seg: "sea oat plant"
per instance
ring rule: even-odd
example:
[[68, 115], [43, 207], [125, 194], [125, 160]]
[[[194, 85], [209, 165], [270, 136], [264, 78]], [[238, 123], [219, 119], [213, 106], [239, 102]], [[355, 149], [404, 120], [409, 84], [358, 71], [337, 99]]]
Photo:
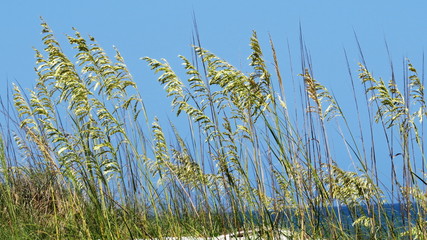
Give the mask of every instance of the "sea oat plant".
[[[249, 73], [242, 71], [195, 43], [193, 60], [180, 56], [185, 73], [180, 77], [165, 59], [158, 60], [147, 57], [142, 58], [158, 77], [158, 82], [162, 85], [176, 115], [186, 118], [187, 124], [165, 123], [157, 117], [148, 115], [138, 89], [139, 80], [134, 80], [118, 50], [111, 59], [93, 37], [84, 38], [77, 30], [67, 39], [76, 54], [70, 59], [46, 22], [42, 22], [44, 51], [35, 50], [37, 81], [33, 90], [24, 90], [17, 83], [13, 88], [13, 102], [16, 112], [12, 113], [3, 105], [2, 113], [16, 125], [4, 132], [0, 142], [1, 180], [0, 237], [7, 239], [147, 239], [188, 236], [205, 238], [232, 233], [248, 238], [255, 233], [262, 239], [285, 237], [289, 239], [426, 239], [426, 224], [425, 165], [423, 125], [427, 115], [423, 81], [411, 62], [407, 61], [404, 81], [400, 83], [393, 77], [388, 83], [373, 76], [363, 61], [359, 66], [359, 82], [354, 80], [349, 84], [365, 86], [366, 106], [369, 129], [380, 128], [384, 134], [378, 137], [375, 131], [364, 131], [361, 120], [356, 127], [352, 126], [343, 109], [330, 90], [316, 79], [307, 49], [301, 37], [301, 73], [295, 76], [285, 76], [279, 67], [278, 55], [271, 39], [270, 43], [273, 69], [269, 68], [256, 32], [250, 37]], [[388, 150], [385, 159], [390, 160], [392, 181], [389, 187], [378, 178], [378, 144]], [[353, 169], [343, 168], [332, 146], [338, 140], [348, 151], [348, 156], [338, 156], [352, 161]], [[298, 101], [289, 102], [286, 94], [291, 83], [301, 89], [293, 92]], [[388, 207], [389, 202], [401, 204], [400, 213]], [[366, 139], [383, 138], [383, 143], [370, 144]], [[342, 139], [332, 139], [336, 131]], [[360, 107], [360, 100], [355, 97], [355, 105]], [[400, 91], [398, 85], [403, 84], [404, 90]]]

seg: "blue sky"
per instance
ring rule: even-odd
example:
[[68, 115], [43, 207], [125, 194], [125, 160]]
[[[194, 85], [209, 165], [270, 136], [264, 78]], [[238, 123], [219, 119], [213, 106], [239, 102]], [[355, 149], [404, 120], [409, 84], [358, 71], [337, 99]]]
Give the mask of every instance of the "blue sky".
[[65, 34], [73, 34], [72, 26], [76, 28], [85, 36], [89, 34], [95, 37], [104, 49], [112, 53], [112, 45], [116, 46], [124, 57], [139, 87], [152, 115], [169, 114], [169, 102], [153, 74], [140, 58], [146, 56], [157, 58], [165, 58], [176, 68], [181, 67], [177, 55], [192, 56], [190, 47], [193, 28], [193, 11], [197, 20], [202, 46], [215, 53], [237, 67], [248, 70], [246, 57], [251, 53], [248, 45], [252, 30], [256, 30], [268, 56], [268, 37], [270, 33], [276, 45], [283, 74], [287, 80], [291, 78], [287, 44], [289, 44], [291, 55], [294, 60], [294, 77], [301, 72], [298, 64], [299, 50], [299, 25], [301, 24], [306, 44], [310, 51], [316, 78], [333, 92], [344, 107], [349, 100], [349, 82], [343, 48], [347, 51], [352, 69], [356, 72], [360, 58], [353, 32], [357, 34], [370, 70], [377, 76], [381, 76], [387, 81], [390, 77], [390, 66], [385, 44], [387, 40], [393, 62], [399, 74], [403, 68], [402, 63], [405, 57], [409, 57], [417, 68], [422, 69], [422, 56], [427, 46], [427, 1], [380, 0], [376, 1], [315, 0], [287, 1], [272, 0], [260, 1], [246, 0], [226, 1], [222, 0], [210, 1], [199, 0], [161, 1], [120, 1], [106, 0], [48, 1], [44, 0], [34, 1], [15, 0], [0, 2], [1, 35], [0, 42], [0, 93], [3, 97], [7, 90], [6, 82], [18, 82], [25, 87], [31, 87], [35, 80], [33, 47], [42, 49], [41, 38], [40, 15], [50, 25], [65, 48], [67, 47]]
[[345, 66], [342, 49], [346, 47], [351, 61], [355, 62], [359, 61], [353, 30], [357, 33], [367, 59], [372, 69], [381, 73], [388, 61], [384, 43], [386, 38], [393, 56], [398, 63], [404, 57], [410, 57], [414, 61], [419, 59], [427, 43], [426, 18], [427, 3], [423, 1], [350, 1], [262, 1], [211, 1], [114, 1], [110, 0], [102, 1], [31, 1], [18, 0], [1, 2], [0, 7], [1, 30], [0, 49], [1, 54], [0, 79], [17, 80], [24, 84], [33, 82], [35, 76], [33, 72], [34, 60], [32, 47], [41, 48], [39, 17], [42, 16], [51, 26], [59, 38], [65, 41], [64, 34], [73, 34], [72, 27], [76, 27], [81, 33], [93, 35], [105, 49], [110, 50], [112, 45], [117, 46], [124, 56], [134, 75], [142, 81], [154, 82], [143, 62], [138, 60], [142, 55], [157, 58], [163, 57], [172, 63], [178, 54], [189, 55], [192, 29], [192, 12], [195, 11], [203, 46], [236, 65], [246, 65], [246, 58], [250, 52], [248, 48], [249, 38], [252, 30], [256, 30], [260, 38], [265, 41], [270, 33], [279, 51], [279, 56], [285, 59], [282, 65], [286, 65], [288, 56], [286, 46], [288, 40], [295, 56], [299, 55], [298, 30], [300, 21], [305, 39], [312, 56], [317, 78], [326, 84], [330, 81], [336, 83], [333, 78], [339, 77], [341, 73], [334, 74], [333, 68]]

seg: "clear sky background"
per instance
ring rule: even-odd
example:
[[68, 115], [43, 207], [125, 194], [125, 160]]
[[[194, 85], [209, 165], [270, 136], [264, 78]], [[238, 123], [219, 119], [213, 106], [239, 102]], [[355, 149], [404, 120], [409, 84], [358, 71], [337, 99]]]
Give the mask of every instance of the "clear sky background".
[[311, 53], [315, 78], [331, 90], [346, 110], [346, 105], [350, 105], [348, 114], [352, 113], [349, 81], [343, 49], [347, 51], [352, 71], [357, 72], [360, 57], [353, 32], [357, 34], [370, 70], [377, 76], [382, 76], [386, 81], [391, 77], [389, 61], [385, 45], [386, 40], [396, 69], [400, 75], [404, 58], [409, 57], [418, 69], [422, 70], [422, 57], [427, 46], [427, 0], [361, 0], [357, 1], [337, 0], [302, 0], [298, 1], [280, 0], [255, 1], [251, 0], [222, 0], [208, 1], [204, 0], [132, 1], [95, 0], [47, 1], [14, 0], [0, 2], [0, 93], [3, 97], [8, 89], [7, 82], [18, 82], [25, 87], [31, 87], [36, 79], [33, 47], [42, 49], [41, 38], [40, 15], [50, 25], [65, 48], [69, 47], [65, 34], [73, 34], [72, 26], [76, 28], [85, 36], [89, 34], [95, 37], [104, 49], [113, 54], [112, 45], [117, 47], [124, 57], [142, 93], [145, 102], [152, 116], [170, 114], [170, 103], [153, 73], [140, 58], [146, 56], [157, 58], [165, 58], [176, 68], [180, 68], [179, 54], [191, 56], [191, 41], [193, 28], [193, 11], [197, 20], [202, 46], [240, 68], [249, 70], [247, 60], [250, 50], [248, 45], [252, 30], [256, 30], [266, 53], [269, 52], [268, 39], [270, 33], [276, 45], [283, 74], [286, 79], [291, 79], [289, 57], [287, 46], [289, 44], [294, 64], [294, 77], [301, 72], [298, 62], [299, 53], [299, 25], [301, 24], [305, 41]]

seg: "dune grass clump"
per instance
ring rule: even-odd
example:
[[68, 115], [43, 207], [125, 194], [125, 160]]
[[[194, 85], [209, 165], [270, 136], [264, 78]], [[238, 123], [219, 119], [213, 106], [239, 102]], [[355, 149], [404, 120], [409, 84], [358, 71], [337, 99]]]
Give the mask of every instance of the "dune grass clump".
[[[142, 58], [158, 76], [175, 113], [188, 119], [186, 125], [168, 124], [147, 114], [135, 80], [129, 72], [118, 50], [111, 59], [92, 37], [84, 38], [77, 31], [67, 39], [76, 53], [72, 59], [67, 56], [48, 25], [42, 22], [44, 51], [35, 50], [37, 81], [34, 89], [26, 91], [15, 85], [13, 89], [13, 104], [17, 112], [6, 115], [16, 123], [15, 129], [3, 133], [0, 151], [1, 168], [0, 201], [0, 238], [5, 239], [146, 239], [183, 236], [210, 237], [228, 233], [238, 233], [246, 238], [255, 230], [263, 239], [273, 239], [286, 232], [286, 237], [294, 239], [427, 239], [427, 205], [423, 122], [427, 115], [423, 82], [414, 66], [408, 60], [401, 92], [394, 77], [388, 82], [373, 77], [365, 64], [359, 64], [359, 79], [366, 91], [362, 93], [368, 118], [368, 131], [361, 126], [367, 122], [359, 120], [358, 126], [354, 126], [333, 94], [314, 77], [312, 66], [302, 59], [302, 72], [298, 75], [300, 92], [295, 95], [299, 100], [290, 105], [285, 95], [287, 83], [280, 70], [274, 46], [271, 41], [273, 69], [269, 69], [255, 31], [250, 40], [251, 53], [248, 59], [252, 72], [245, 73], [200, 46], [194, 46], [194, 61], [179, 55], [185, 72], [180, 78], [166, 60], [158, 60], [147, 57]], [[342, 167], [331, 145], [338, 140], [348, 151], [348, 160], [356, 167], [351, 170]], [[378, 175], [378, 158], [390, 162], [392, 181], [385, 187]], [[342, 139], [330, 139], [338, 129]], [[356, 106], [364, 103], [355, 97]], [[303, 49], [302, 58], [309, 57]], [[382, 134], [372, 129], [380, 127]], [[360, 108], [355, 114], [364, 115]], [[17, 147], [10, 147], [13, 139]]]

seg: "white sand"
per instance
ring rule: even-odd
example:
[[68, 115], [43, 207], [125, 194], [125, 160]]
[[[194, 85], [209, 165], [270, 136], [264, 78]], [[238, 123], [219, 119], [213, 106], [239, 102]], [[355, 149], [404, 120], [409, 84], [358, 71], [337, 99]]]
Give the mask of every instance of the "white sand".
[[[165, 237], [164, 240], [232, 240], [255, 239], [259, 240], [260, 238], [256, 231], [250, 231], [246, 232], [246, 236], [254, 232], [251, 237], [245, 237], [244, 231], [243, 231], [232, 234], [220, 235], [221, 236], [204, 238], [198, 237]], [[273, 239], [278, 240], [288, 240], [288, 237], [285, 236], [291, 236], [292, 234], [288, 231], [281, 231], [279, 236], [278, 236]], [[145, 240], [143, 239], [135, 239], [138, 240]], [[154, 240], [158, 240], [160, 239], [156, 239]]]
[[[215, 237], [167, 237], [160, 239], [151, 239], [154, 240], [241, 240], [245, 239], [254, 240], [263, 240], [266, 238], [260, 238], [260, 235], [258, 230], [254, 230], [256, 231], [247, 231], [245, 236], [244, 231], [242, 231], [235, 233], [222, 235]], [[274, 240], [282, 240], [295, 239], [295, 236], [290, 230], [280, 230], [277, 234], [273, 239]], [[147, 239], [134, 239], [137, 240], [149, 240]], [[324, 239], [314, 239], [317, 240], [326, 240]], [[250, 234], [252, 234], [248, 237], [246, 236]], [[296, 239], [299, 239], [298, 236]], [[311, 238], [306, 238], [309, 239]]]

